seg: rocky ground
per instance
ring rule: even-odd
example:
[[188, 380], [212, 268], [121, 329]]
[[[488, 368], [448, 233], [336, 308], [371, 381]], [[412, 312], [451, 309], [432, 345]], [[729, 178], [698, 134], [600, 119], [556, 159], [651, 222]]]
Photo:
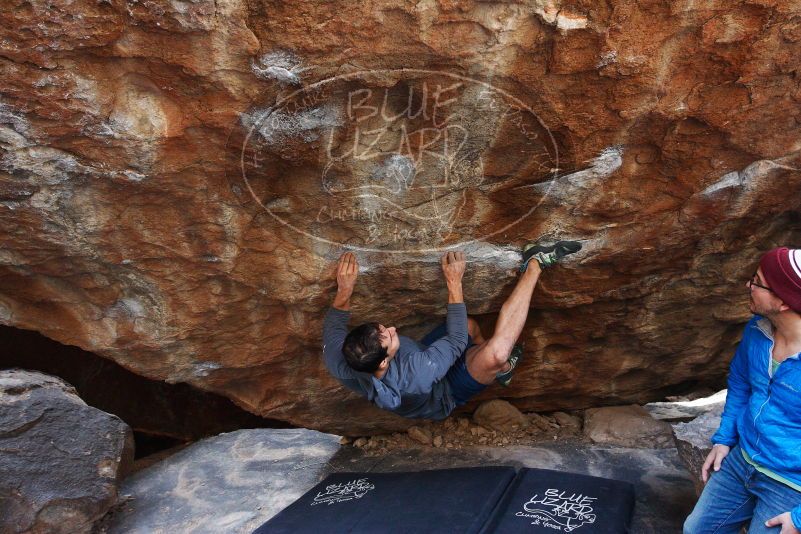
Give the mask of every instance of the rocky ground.
[[527, 425], [507, 430], [496, 430], [480, 425], [465, 417], [450, 419], [440, 422], [427, 422], [410, 427], [406, 433], [396, 433], [371, 436], [342, 437], [341, 444], [361, 449], [371, 456], [380, 456], [395, 450], [427, 447], [459, 450], [466, 447], [487, 446], [501, 447], [521, 445], [529, 445], [557, 440], [574, 439], [583, 439], [581, 431], [582, 421], [580, 417], [563, 412], [556, 412], [552, 414], [525, 414]]
[[669, 425], [652, 417], [646, 409], [636, 405], [585, 410], [572, 412], [523, 413], [506, 401], [496, 399], [482, 403], [471, 417], [453, 417], [440, 421], [424, 421], [412, 426], [404, 433], [380, 434], [369, 436], [342, 436], [340, 444], [363, 450], [367, 456], [380, 456], [399, 450], [427, 447], [439, 449], [456, 450], [472, 447], [506, 447], [539, 445], [557, 441], [569, 441], [579, 443], [595, 443], [634, 447], [648, 446], [653, 448], [672, 447], [673, 441]]

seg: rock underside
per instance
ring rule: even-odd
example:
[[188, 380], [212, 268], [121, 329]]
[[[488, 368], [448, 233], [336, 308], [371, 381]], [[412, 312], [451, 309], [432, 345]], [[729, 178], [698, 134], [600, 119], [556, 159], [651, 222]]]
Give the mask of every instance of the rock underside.
[[356, 251], [363, 267], [354, 299], [354, 321], [377, 320], [417, 335], [444, 312], [445, 293], [436, 256], [447, 247], [463, 248], [469, 259], [465, 299], [487, 334], [514, 281], [518, 246], [537, 237], [579, 239], [584, 247], [572, 260], [542, 276], [523, 337], [526, 355], [509, 389], [489, 388], [476, 402], [502, 396], [524, 411], [572, 410], [605, 404], [643, 403], [701, 382], [720, 382], [748, 311], [745, 284], [762, 250], [801, 239], [799, 170], [801, 18], [792, 2], [701, 3], [619, 0], [603, 4], [541, 0], [510, 2], [383, 2], [356, 11], [350, 2], [178, 1], [12, 0], [0, 14], [0, 75], [0, 322], [90, 350], [149, 378], [184, 383], [226, 396], [253, 413], [313, 428], [353, 433], [404, 429], [412, 423], [377, 410], [330, 379], [320, 361], [321, 316], [333, 295], [332, 263], [345, 247]]

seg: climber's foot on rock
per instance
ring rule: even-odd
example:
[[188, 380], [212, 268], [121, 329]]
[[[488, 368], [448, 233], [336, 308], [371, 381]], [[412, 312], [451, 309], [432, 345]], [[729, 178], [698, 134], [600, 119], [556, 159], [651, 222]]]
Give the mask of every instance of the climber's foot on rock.
[[545, 246], [531, 243], [524, 246], [522, 256], [523, 263], [520, 268], [520, 272], [524, 272], [527, 268], [529, 262], [534, 259], [539, 265], [543, 269], [554, 265], [566, 256], [572, 254], [581, 250], [581, 243], [577, 241], [559, 241], [553, 245]]
[[522, 358], [523, 354], [523, 346], [519, 344], [515, 344], [507, 361], [509, 365], [509, 369], [496, 374], [496, 381], [501, 385], [505, 387], [509, 386], [512, 379], [513, 373], [514, 370]]

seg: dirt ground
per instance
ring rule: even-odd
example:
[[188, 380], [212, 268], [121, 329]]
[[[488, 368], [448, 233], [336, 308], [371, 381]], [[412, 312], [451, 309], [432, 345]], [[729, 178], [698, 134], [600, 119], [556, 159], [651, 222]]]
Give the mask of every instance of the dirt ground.
[[343, 445], [353, 446], [364, 450], [368, 455], [379, 456], [398, 449], [427, 447], [451, 449], [459, 449], [476, 446], [494, 446], [501, 447], [523, 445], [530, 445], [557, 440], [584, 440], [582, 432], [583, 419], [582, 412], [569, 413], [555, 412], [548, 414], [529, 413], [524, 415], [527, 423], [519, 425], [513, 425], [504, 429], [495, 429], [480, 425], [465, 417], [449, 418], [442, 421], [427, 421], [412, 427], [406, 433], [353, 437], [343, 437], [341, 441]]

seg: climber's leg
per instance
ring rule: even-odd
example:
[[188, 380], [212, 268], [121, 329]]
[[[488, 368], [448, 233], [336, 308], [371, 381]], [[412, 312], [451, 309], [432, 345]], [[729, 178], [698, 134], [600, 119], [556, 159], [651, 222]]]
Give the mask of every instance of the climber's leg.
[[576, 241], [560, 241], [555, 244], [548, 246], [532, 244], [526, 245], [523, 250], [521, 270], [522, 274], [513, 292], [503, 305], [498, 317], [494, 334], [489, 340], [468, 350], [466, 357], [468, 371], [473, 378], [483, 384], [490, 384], [495, 380], [505, 386], [509, 386], [512, 376], [512, 372], [522, 357], [523, 353], [522, 346], [515, 344], [521, 333], [527, 317], [533, 292], [543, 268], [553, 266], [566, 256], [581, 250], [581, 244]]
[[514, 345], [521, 333], [527, 317], [533, 292], [540, 276], [541, 270], [538, 263], [532, 262], [520, 277], [514, 290], [504, 303], [499, 314], [494, 333], [491, 338], [481, 344], [476, 345], [468, 349], [466, 356], [467, 370], [474, 379], [480, 383], [487, 385], [492, 383], [495, 379], [497, 374], [509, 371], [511, 366], [509, 359]]

